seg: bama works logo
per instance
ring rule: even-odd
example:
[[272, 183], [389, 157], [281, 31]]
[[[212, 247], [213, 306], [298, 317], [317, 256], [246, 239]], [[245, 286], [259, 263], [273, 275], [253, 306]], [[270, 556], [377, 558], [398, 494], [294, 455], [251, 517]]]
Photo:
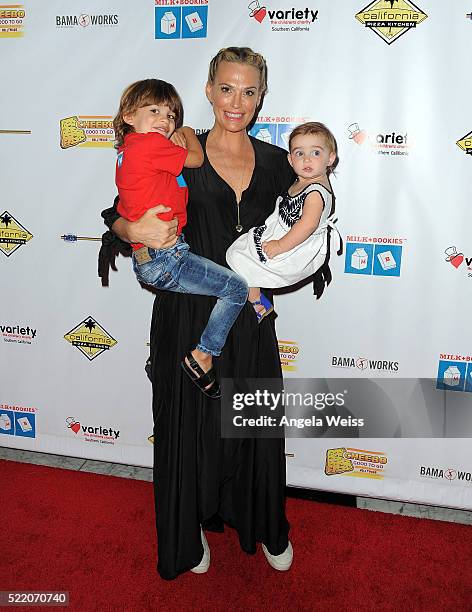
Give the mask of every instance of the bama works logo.
[[411, 29], [415, 29], [417, 25], [426, 19], [427, 15], [418, 6], [407, 0], [374, 0], [355, 15], [356, 19], [367, 28], [368, 28], [376, 34], [385, 42], [389, 45], [397, 40]]
[[297, 32], [305, 31], [309, 32], [311, 27], [317, 20], [319, 11], [309, 7], [300, 7], [287, 9], [283, 8], [271, 9], [260, 3], [259, 0], [254, 0], [248, 4], [249, 17], [261, 24], [267, 17], [270, 22], [272, 31]]
[[74, 346], [91, 361], [117, 344], [117, 341], [95, 320], [90, 315], [70, 331], [64, 335], [65, 340]]
[[22, 246], [32, 239], [33, 235], [22, 225], [6, 210], [0, 215], [0, 250], [5, 256], [9, 257]]
[[155, 39], [174, 39], [207, 38], [208, 11], [208, 0], [155, 0]]
[[399, 277], [401, 272], [403, 250], [403, 246], [407, 239], [402, 238], [370, 237], [347, 236], [345, 248], [345, 273], [361, 275], [390, 276]]
[[88, 148], [114, 148], [115, 136], [113, 126], [113, 116], [100, 116], [96, 115], [90, 116], [83, 116], [77, 115], [60, 120], [60, 148], [65, 149], [77, 146]]
[[369, 359], [365, 357], [342, 356], [336, 355], [338, 356], [331, 356], [331, 366], [333, 367], [347, 369], [354, 369], [362, 371], [379, 371], [383, 373], [397, 373], [399, 370], [399, 362], [397, 361], [381, 359]]
[[116, 14], [88, 14], [82, 13], [80, 14], [56, 15], [55, 17], [56, 27], [61, 28], [77, 28], [98, 27], [114, 27], [118, 25], [119, 21], [119, 16]]
[[443, 479], [451, 482], [455, 481], [459, 484], [466, 482], [472, 485], [472, 473], [457, 469], [451, 468], [446, 468], [422, 465], [419, 469], [419, 475], [424, 478], [439, 480]]
[[441, 354], [438, 366], [436, 389], [451, 391], [472, 392], [472, 356], [468, 355], [461, 355]]
[[326, 476], [340, 475], [381, 480], [384, 476], [384, 471], [388, 461], [387, 455], [383, 452], [363, 450], [363, 449], [341, 447], [341, 448], [330, 449], [326, 450], [325, 469]]

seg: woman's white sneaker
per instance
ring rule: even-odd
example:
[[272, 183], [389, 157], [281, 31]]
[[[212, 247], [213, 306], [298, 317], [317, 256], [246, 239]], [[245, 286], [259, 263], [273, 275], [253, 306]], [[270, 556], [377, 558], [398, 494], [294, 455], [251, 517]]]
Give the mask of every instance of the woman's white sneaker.
[[203, 547], [204, 552], [203, 553], [202, 559], [199, 564], [190, 570], [191, 572], [199, 574], [205, 573], [208, 571], [210, 564], [210, 551], [209, 546], [204, 533], [201, 528], [201, 539]]
[[262, 544], [262, 548], [265, 555], [269, 564], [275, 569], [279, 571], [286, 571], [290, 569], [293, 559], [293, 549], [291, 544], [289, 540], [286, 550], [282, 553], [278, 555], [271, 555], [264, 544]]

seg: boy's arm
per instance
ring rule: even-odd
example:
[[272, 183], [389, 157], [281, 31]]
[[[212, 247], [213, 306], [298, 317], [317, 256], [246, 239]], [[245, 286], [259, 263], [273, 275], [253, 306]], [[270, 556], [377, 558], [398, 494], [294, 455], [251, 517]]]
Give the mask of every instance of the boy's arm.
[[286, 252], [301, 244], [315, 231], [319, 224], [324, 205], [321, 195], [317, 192], [312, 192], [306, 196], [301, 217], [292, 227], [282, 239], [264, 242], [262, 246], [265, 253], [269, 259]]
[[187, 149], [187, 157], [184, 164], [184, 167], [191, 168], [198, 168], [203, 164], [204, 158], [203, 150], [199, 142], [193, 129], [189, 127], [185, 126], [180, 128], [174, 132], [170, 139], [174, 143]]

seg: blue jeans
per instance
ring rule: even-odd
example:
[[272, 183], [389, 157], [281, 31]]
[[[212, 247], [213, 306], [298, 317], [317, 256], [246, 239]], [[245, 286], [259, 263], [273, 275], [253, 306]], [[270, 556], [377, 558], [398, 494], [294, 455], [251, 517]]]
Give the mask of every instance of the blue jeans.
[[139, 281], [156, 288], [181, 293], [213, 296], [218, 298], [196, 348], [214, 356], [219, 356], [226, 341], [228, 333], [247, 299], [248, 289], [246, 282], [236, 273], [207, 259], [190, 252], [182, 233], [174, 246], [166, 249], [155, 249], [144, 247], [145, 251], [141, 250], [133, 252], [133, 268]]

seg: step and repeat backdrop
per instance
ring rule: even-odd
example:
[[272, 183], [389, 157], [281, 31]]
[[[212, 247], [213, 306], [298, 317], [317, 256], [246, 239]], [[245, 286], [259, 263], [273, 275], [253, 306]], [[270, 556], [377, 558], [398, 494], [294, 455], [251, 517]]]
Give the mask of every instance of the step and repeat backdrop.
[[[275, 297], [281, 360], [285, 378], [359, 379], [379, 393], [378, 412], [393, 421], [390, 435], [340, 439], [325, 432], [316, 437], [286, 439], [289, 485], [472, 509], [472, 468], [469, 437], [472, 432], [472, 348], [467, 306], [471, 297], [472, 269], [470, 182], [472, 143], [470, 64], [472, 21], [470, 1], [408, 0], [379, 1], [279, 0], [139, 0], [49, 1], [18, 4], [0, 4], [0, 52], [2, 60], [0, 110], [1, 201], [0, 206], [0, 442], [2, 446], [148, 466], [152, 463], [151, 387], [144, 373], [153, 296], [136, 284], [129, 260], [121, 258], [107, 288], [102, 288], [97, 275], [97, 256], [103, 227], [99, 212], [115, 199], [113, 118], [123, 89], [134, 80], [156, 76], [174, 84], [184, 100], [185, 122], [201, 134], [212, 126], [212, 112], [204, 94], [209, 60], [224, 46], [249, 46], [265, 55], [269, 68], [269, 92], [251, 134], [286, 149], [288, 134], [296, 125], [309, 120], [325, 122], [338, 139], [340, 163], [333, 184], [345, 254], [332, 257], [333, 282], [318, 302], [308, 286]], [[409, 390], [401, 410], [387, 399], [394, 383]]]

